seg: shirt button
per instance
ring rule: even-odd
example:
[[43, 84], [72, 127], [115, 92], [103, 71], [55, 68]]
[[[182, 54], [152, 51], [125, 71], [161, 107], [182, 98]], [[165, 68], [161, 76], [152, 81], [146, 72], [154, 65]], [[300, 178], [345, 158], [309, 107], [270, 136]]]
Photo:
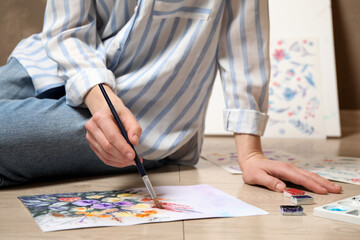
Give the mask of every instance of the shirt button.
[[118, 50], [122, 47], [121, 46], [120, 42], [118, 42], [114, 43], [114, 44], [117, 50]]

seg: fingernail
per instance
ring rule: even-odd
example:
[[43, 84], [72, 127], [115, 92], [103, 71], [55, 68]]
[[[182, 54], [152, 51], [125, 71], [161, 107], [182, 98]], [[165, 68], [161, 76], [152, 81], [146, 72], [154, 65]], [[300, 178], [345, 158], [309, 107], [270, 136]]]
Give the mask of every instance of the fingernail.
[[334, 187], [338, 190], [341, 190], [342, 188], [342, 186], [337, 184], [336, 183]]
[[276, 191], [279, 192], [283, 192], [284, 188], [283, 184], [279, 183], [278, 183], [275, 188]]
[[133, 139], [136, 145], [137, 143], [138, 145], [139, 139], [140, 138], [136, 135], [133, 135]]
[[133, 160], [134, 158], [132, 154], [133, 153], [127, 153], [127, 155], [126, 155], [128, 159]]

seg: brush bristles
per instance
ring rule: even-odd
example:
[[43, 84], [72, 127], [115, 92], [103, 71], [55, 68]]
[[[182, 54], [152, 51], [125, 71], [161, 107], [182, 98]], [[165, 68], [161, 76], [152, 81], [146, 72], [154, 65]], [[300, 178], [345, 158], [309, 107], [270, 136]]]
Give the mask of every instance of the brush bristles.
[[164, 208], [158, 200], [159, 199], [154, 198], [156, 199], [153, 199], [155, 204], [157, 208], [161, 209], [165, 209]]

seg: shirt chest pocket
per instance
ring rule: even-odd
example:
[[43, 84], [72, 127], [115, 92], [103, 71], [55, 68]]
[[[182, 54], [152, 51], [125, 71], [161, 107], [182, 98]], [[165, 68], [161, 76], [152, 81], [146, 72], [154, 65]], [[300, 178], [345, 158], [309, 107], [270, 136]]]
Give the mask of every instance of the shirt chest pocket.
[[154, 18], [169, 18], [178, 17], [196, 19], [209, 20], [210, 15], [213, 9], [214, 1], [212, 0], [155, 0], [153, 15]]

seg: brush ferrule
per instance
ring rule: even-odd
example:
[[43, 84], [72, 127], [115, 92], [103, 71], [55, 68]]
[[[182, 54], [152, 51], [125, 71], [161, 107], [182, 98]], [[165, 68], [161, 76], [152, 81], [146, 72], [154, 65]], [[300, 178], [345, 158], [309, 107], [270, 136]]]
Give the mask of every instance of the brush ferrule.
[[150, 181], [147, 175], [146, 175], [142, 177], [143, 180], [147, 189], [151, 196], [151, 197], [154, 201], [155, 205], [159, 208], [163, 208], [159, 201], [158, 200], [156, 194]]

